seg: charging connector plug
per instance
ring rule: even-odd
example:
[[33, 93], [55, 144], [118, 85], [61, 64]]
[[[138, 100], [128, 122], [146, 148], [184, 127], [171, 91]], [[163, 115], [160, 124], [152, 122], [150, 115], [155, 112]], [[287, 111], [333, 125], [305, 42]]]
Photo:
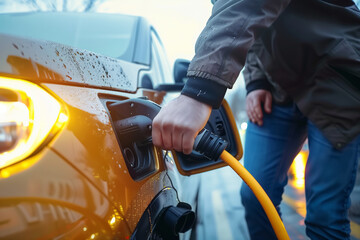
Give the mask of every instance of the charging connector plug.
[[198, 135], [195, 139], [194, 146], [194, 150], [198, 152], [206, 157], [210, 160], [215, 161], [217, 161], [222, 153], [226, 148], [228, 144], [225, 140], [222, 139], [218, 136], [206, 129], [203, 129]]

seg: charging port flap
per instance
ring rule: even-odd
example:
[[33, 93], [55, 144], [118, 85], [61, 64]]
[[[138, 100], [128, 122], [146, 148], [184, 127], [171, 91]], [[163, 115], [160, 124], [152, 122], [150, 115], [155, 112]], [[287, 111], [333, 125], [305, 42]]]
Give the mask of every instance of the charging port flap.
[[152, 120], [160, 110], [160, 106], [150, 101], [142, 99], [131, 99], [117, 102], [109, 102], [107, 106], [111, 116], [113, 126], [115, 130], [118, 141], [128, 169], [129, 173], [134, 180], [139, 181], [156, 172], [158, 168], [158, 165], [155, 150], [152, 143], [151, 136], [151, 132]]
[[[205, 127], [210, 132], [218, 136], [227, 142], [226, 150], [233, 156], [238, 160], [240, 160], [243, 154], [242, 146], [236, 123], [230, 108], [226, 100], [223, 100], [221, 107], [218, 109], [213, 109], [209, 119]], [[202, 154], [195, 151], [192, 151], [191, 155], [187, 155], [180, 153], [175, 153], [175, 160], [177, 167], [182, 175], [190, 175], [204, 172], [219, 168], [228, 165], [220, 160], [212, 160]]]

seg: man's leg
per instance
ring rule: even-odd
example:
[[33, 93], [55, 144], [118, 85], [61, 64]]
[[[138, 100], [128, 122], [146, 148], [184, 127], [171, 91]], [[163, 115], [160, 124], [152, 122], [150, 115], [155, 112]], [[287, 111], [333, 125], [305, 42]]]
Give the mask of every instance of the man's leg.
[[359, 137], [339, 151], [333, 148], [331, 144], [313, 124], [309, 122], [308, 128], [309, 156], [305, 172], [305, 188], [307, 204], [307, 215], [305, 219], [306, 229], [307, 234], [312, 240], [325, 239], [323, 240], [340, 239], [350, 239], [350, 226], [348, 218], [348, 211], [350, 204], [350, 194], [354, 186], [356, 176], [360, 137]]
[[[289, 168], [294, 158], [300, 150], [303, 143], [306, 137], [306, 118], [300, 113], [295, 105], [288, 107], [282, 107], [274, 105], [271, 114], [265, 114], [263, 126], [259, 126], [249, 122], [248, 128], [246, 132], [244, 159], [244, 166], [255, 178], [262, 186], [278, 210], [283, 192], [288, 179], [287, 174]], [[265, 240], [277, 239], [268, 219], [260, 204], [248, 186], [244, 183], [241, 188], [241, 199], [245, 209], [245, 215], [251, 239]]]

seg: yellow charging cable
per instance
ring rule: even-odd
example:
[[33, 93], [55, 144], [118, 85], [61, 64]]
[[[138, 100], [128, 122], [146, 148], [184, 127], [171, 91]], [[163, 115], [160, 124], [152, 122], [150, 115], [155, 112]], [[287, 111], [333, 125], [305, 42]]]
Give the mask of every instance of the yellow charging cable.
[[208, 130], [204, 128], [196, 137], [194, 143], [194, 150], [195, 150], [202, 154], [210, 160], [216, 160], [220, 158], [230, 166], [243, 180], [251, 189], [262, 206], [274, 230], [276, 235], [279, 240], [290, 240], [282, 221], [279, 215], [272, 202], [261, 186], [249, 172], [243, 167], [241, 163], [225, 150], [227, 146], [227, 142], [220, 138], [219, 136], [215, 135]]
[[253, 192], [259, 201], [263, 208], [274, 230], [276, 235], [279, 240], [290, 240], [286, 230], [282, 221], [278, 213], [270, 199], [261, 186], [249, 172], [243, 167], [241, 163], [234, 158], [231, 154], [225, 150], [221, 153], [220, 158], [230, 166], [243, 180], [250, 188]]

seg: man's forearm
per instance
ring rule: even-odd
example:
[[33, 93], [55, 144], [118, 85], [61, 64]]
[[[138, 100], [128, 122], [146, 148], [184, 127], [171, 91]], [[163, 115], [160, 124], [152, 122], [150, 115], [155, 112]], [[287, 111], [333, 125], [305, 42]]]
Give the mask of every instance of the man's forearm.
[[270, 26], [288, 5], [291, 0], [253, 0], [231, 1], [219, 0], [214, 5], [212, 15], [208, 21], [206, 26], [200, 35], [196, 43], [195, 56], [191, 62], [188, 72], [188, 76], [200, 78], [209, 79], [227, 87], [231, 88], [237, 78], [239, 73], [243, 67], [245, 62], [247, 52], [264, 29]]

